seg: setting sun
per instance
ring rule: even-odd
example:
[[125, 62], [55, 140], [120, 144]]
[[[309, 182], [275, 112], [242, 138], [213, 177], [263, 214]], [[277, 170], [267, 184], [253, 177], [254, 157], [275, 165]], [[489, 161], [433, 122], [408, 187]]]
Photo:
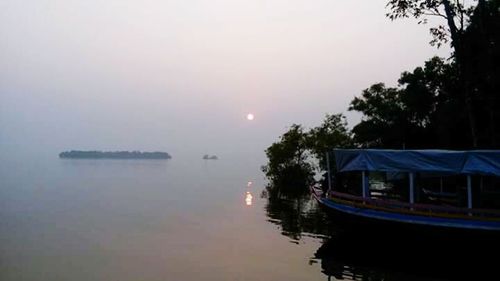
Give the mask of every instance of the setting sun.
[[247, 120], [251, 121], [254, 120], [254, 115], [251, 113], [250, 112], [247, 116]]

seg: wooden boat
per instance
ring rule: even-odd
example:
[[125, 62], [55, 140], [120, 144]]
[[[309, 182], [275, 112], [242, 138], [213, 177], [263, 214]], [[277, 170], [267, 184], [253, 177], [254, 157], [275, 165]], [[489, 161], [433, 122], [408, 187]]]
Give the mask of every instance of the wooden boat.
[[[409, 226], [456, 229], [500, 231], [500, 208], [484, 208], [489, 199], [480, 197], [489, 195], [482, 190], [500, 188], [500, 151], [454, 151], [432, 150], [334, 150], [336, 170], [335, 175], [329, 171], [328, 184], [328, 189], [325, 193], [321, 188], [311, 187], [312, 194], [319, 203], [336, 215], [349, 220], [367, 222], [378, 224], [396, 224]], [[371, 196], [370, 183], [370, 175], [385, 175], [385, 180], [390, 181], [396, 177], [387, 176], [397, 174], [398, 186], [406, 201]], [[429, 188], [425, 194], [423, 185], [437, 178], [442, 182], [444, 178], [450, 182], [457, 183], [456, 193], [443, 192], [440, 196], [449, 197], [456, 194], [458, 200], [456, 205], [448, 204], [438, 201], [426, 200], [426, 196], [439, 196], [435, 192], [429, 193]], [[350, 174], [358, 177], [359, 186], [350, 186], [345, 190], [346, 184], [339, 180], [343, 174]], [[401, 186], [401, 182], [407, 182], [406, 187]]]

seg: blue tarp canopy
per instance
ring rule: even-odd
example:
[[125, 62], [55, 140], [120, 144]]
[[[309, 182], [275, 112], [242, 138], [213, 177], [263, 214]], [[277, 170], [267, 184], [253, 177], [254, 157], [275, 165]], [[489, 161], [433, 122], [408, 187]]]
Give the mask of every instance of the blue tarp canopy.
[[355, 171], [407, 172], [422, 172], [448, 174], [475, 174], [500, 176], [500, 150], [459, 151], [437, 150], [393, 150], [371, 149], [334, 149], [337, 170], [340, 172]]

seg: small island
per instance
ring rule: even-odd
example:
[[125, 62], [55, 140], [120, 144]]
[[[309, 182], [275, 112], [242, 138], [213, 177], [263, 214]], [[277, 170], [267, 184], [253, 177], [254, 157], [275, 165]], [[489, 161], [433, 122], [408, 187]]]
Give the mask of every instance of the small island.
[[210, 156], [210, 155], [207, 154], [203, 156], [203, 159], [206, 160], [218, 160], [218, 157], [215, 155]]
[[170, 159], [171, 157], [168, 153], [164, 152], [151, 152], [129, 151], [115, 151], [111, 152], [105, 151], [84, 151], [72, 150], [70, 151], [63, 152], [59, 154], [59, 158], [82, 159], [156, 159], [161, 160]]

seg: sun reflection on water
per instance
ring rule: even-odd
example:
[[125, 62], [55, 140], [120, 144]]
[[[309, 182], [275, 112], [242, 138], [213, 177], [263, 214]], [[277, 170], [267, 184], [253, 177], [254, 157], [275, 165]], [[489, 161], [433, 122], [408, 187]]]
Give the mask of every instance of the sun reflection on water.
[[247, 190], [245, 197], [245, 202], [247, 206], [251, 206], [252, 204], [253, 197], [251, 193], [248, 191]]

